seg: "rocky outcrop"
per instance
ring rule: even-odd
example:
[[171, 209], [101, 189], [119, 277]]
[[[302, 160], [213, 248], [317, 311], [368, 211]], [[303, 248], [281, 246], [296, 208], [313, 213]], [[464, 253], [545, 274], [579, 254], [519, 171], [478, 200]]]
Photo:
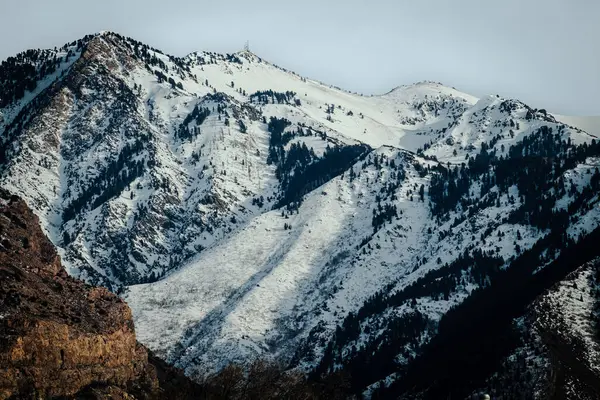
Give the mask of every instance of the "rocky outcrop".
[[148, 353], [147, 349], [137, 343], [130, 309], [121, 299], [104, 288], [93, 287], [69, 276], [63, 268], [56, 250], [40, 229], [37, 218], [22, 200], [0, 189], [0, 399], [69, 397], [141, 399], [164, 398], [200, 398], [200, 388], [189, 381], [177, 370], [168, 367]]

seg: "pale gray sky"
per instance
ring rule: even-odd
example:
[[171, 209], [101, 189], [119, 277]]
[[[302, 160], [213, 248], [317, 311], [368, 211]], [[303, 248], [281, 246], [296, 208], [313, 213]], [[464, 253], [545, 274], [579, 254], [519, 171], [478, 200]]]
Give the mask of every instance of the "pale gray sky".
[[0, 60], [28, 48], [54, 47], [101, 30], [111, 30], [137, 39], [171, 54], [181, 56], [196, 50], [233, 52], [241, 49], [246, 40], [250, 41], [252, 50], [261, 57], [306, 76], [351, 90], [368, 94], [385, 92], [396, 86], [423, 80], [438, 81], [475, 95], [494, 94], [521, 99], [532, 106], [570, 115], [600, 115], [600, 0], [590, 0], [322, 0], [162, 0], [2, 0], [0, 7]]

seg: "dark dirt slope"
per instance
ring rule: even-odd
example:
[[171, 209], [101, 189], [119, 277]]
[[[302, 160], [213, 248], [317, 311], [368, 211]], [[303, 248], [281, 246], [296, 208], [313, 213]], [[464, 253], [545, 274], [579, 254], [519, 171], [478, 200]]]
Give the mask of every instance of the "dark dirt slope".
[[69, 276], [63, 268], [56, 250], [40, 229], [37, 218], [22, 200], [0, 188], [0, 399], [19, 398], [48, 398], [177, 399], [204, 397], [199, 387], [192, 383], [177, 370], [169, 367], [151, 355], [144, 347], [137, 343], [130, 309], [121, 299], [104, 288], [92, 287]]

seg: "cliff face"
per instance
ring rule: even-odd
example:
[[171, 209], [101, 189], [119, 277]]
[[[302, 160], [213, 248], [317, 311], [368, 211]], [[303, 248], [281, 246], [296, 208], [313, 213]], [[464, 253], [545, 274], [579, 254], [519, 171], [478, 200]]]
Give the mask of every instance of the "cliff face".
[[[0, 399], [28, 397], [45, 398], [61, 396], [70, 397], [86, 394], [96, 398], [183, 398], [199, 389], [173, 369], [167, 371], [150, 356], [145, 348], [137, 343], [130, 309], [122, 300], [105, 289], [90, 286], [69, 276], [62, 267], [56, 250], [40, 229], [37, 218], [22, 200], [0, 189]], [[178, 393], [169, 393], [165, 391], [178, 386]]]

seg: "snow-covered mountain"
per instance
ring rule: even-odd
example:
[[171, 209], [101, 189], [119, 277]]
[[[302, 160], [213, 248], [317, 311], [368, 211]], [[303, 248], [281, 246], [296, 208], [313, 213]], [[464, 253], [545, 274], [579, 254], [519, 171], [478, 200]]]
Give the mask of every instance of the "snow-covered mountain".
[[352, 375], [354, 391], [368, 393], [394, 386], [443, 331], [444, 319], [468, 309], [472, 295], [504, 287], [505, 275], [528, 260], [529, 275], [539, 275], [565, 251], [581, 242], [599, 227], [600, 150], [591, 121], [554, 115], [515, 100], [492, 96], [478, 98], [431, 81], [402, 86], [380, 96], [364, 96], [334, 88], [278, 67], [247, 51], [231, 54], [200, 52], [181, 58], [170, 56], [137, 41], [104, 31], [54, 50], [25, 52], [0, 64], [0, 184], [23, 197], [35, 211], [72, 275], [122, 291], [134, 312], [139, 339], [193, 377], [257, 357], [274, 358], [319, 377], [340, 369]]

